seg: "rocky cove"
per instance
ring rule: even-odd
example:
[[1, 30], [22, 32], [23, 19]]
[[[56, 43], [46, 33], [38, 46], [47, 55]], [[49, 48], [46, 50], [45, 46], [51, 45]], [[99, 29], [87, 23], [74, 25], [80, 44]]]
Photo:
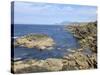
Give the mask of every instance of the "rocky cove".
[[64, 31], [64, 26], [62, 25], [63, 26], [57, 25], [51, 25], [53, 26], [47, 25], [15, 25], [14, 35], [15, 37], [14, 36], [14, 41], [12, 44], [12, 47], [14, 42], [14, 47], [15, 46], [13, 50], [14, 50], [14, 56], [13, 58], [12, 56], [12, 61], [14, 57], [14, 61], [15, 60], [32, 59], [40, 59], [55, 58], [59, 58], [63, 57], [67, 52], [67, 55], [70, 51], [74, 51], [77, 48], [79, 48], [79, 43], [78, 43], [76, 38], [73, 35], [73, 34], [65, 30]]
[[[90, 69], [98, 68], [97, 67], [97, 30], [96, 32], [97, 28], [97, 23], [95, 22], [91, 23], [89, 23], [84, 25], [80, 24], [81, 25], [77, 25], [73, 26], [75, 25], [65, 27], [65, 29], [70, 31], [74, 36], [74, 37], [78, 39], [78, 41], [81, 46], [80, 48], [77, 48], [73, 50], [73, 49], [69, 48], [70, 52], [68, 55], [67, 53], [61, 58], [47, 58], [43, 60], [44, 59], [31, 59], [16, 61], [12, 61], [12, 71], [15, 73], [24, 73], [39, 72], [56, 71], [60, 71], [73, 70]], [[43, 35], [39, 34], [38, 37], [36, 33], [34, 37], [34, 34], [29, 34], [31, 35], [26, 35], [21, 37], [17, 39], [15, 43], [14, 42], [15, 47], [19, 46], [21, 47], [32, 48], [36, 48], [42, 52], [42, 51], [47, 50], [52, 50], [53, 46], [56, 44], [54, 40], [50, 37], [46, 35], [42, 34]], [[87, 49], [91, 51], [91, 54], [88, 54], [86, 50]], [[35, 39], [33, 40], [30, 39]]]

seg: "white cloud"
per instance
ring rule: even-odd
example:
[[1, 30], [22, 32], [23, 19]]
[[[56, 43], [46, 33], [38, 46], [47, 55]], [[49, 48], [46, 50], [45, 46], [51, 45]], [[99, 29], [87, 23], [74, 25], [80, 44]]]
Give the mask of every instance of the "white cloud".
[[[65, 21], [72, 20], [77, 20], [75, 21], [80, 20], [84, 20], [83, 18], [87, 19], [85, 20], [91, 19], [90, 17], [95, 18], [97, 13], [95, 12], [97, 11], [96, 7], [83, 6], [71, 5], [56, 4], [36, 3], [31, 3], [19, 2], [15, 2], [15, 14], [14, 14], [16, 18], [14, 19], [16, 20], [20, 20], [18, 19], [19, 17], [21, 21], [21, 18], [23, 21], [23, 19], [27, 20], [25, 19], [31, 20], [27, 22], [29, 22], [37, 18], [38, 21], [43, 21], [43, 23], [47, 20], [51, 22], [51, 17], [53, 20], [52, 22], [55, 22], [53, 21], [57, 22], [59, 18], [59, 21], [62, 20], [60, 21], [65, 20], [63, 21], [67, 20]], [[33, 21], [34, 22], [37, 20]], [[50, 19], [48, 19], [49, 17]], [[45, 20], [42, 20], [43, 19]]]

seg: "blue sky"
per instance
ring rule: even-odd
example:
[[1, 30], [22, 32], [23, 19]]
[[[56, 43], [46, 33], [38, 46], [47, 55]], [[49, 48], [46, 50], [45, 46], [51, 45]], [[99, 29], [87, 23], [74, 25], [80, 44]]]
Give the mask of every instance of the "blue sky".
[[56, 24], [56, 23], [58, 24], [64, 22], [88, 22], [97, 20], [97, 7], [93, 6], [86, 6], [76, 5], [60, 4], [43, 3], [24, 2], [15, 2], [14, 7], [14, 23], [17, 24]]

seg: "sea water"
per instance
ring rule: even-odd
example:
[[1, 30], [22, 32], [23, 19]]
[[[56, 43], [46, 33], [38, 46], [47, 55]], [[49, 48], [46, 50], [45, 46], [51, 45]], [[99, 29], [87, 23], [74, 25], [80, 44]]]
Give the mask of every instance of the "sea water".
[[21, 36], [26, 35], [32, 33], [39, 33], [46, 34], [54, 39], [55, 44], [56, 43], [53, 49], [48, 51], [48, 50], [41, 51], [35, 48], [28, 48], [20, 47], [16, 47], [13, 49], [11, 50], [14, 50], [14, 59], [39, 59], [54, 58], [60, 58], [64, 56], [64, 55], [69, 53], [68, 49], [69, 50], [70, 49], [74, 49], [79, 48], [79, 44], [77, 40], [73, 35], [72, 33], [66, 30], [65, 30], [63, 25], [30, 25], [26, 24], [28, 25], [24, 24], [26, 25], [22, 24], [14, 24], [14, 37], [15, 39]]

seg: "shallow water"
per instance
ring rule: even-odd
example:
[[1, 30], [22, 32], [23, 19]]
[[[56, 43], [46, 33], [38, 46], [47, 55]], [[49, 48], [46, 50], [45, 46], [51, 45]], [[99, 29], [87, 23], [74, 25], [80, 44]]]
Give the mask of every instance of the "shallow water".
[[18, 37], [29, 34], [30, 33], [41, 33], [46, 34], [53, 38], [56, 44], [54, 47], [55, 48], [49, 51], [40, 51], [34, 48], [28, 49], [30, 48], [22, 48], [18, 47], [11, 50], [14, 50], [14, 59], [18, 58], [25, 59], [29, 59], [33, 58], [38, 59], [55, 58], [59, 58], [64, 56], [64, 54], [68, 54], [69, 52], [68, 53], [67, 49], [79, 48], [79, 45], [77, 39], [74, 37], [72, 36], [74, 35], [69, 32], [64, 30], [64, 26], [62, 25], [15, 25], [14, 28], [14, 37]]

